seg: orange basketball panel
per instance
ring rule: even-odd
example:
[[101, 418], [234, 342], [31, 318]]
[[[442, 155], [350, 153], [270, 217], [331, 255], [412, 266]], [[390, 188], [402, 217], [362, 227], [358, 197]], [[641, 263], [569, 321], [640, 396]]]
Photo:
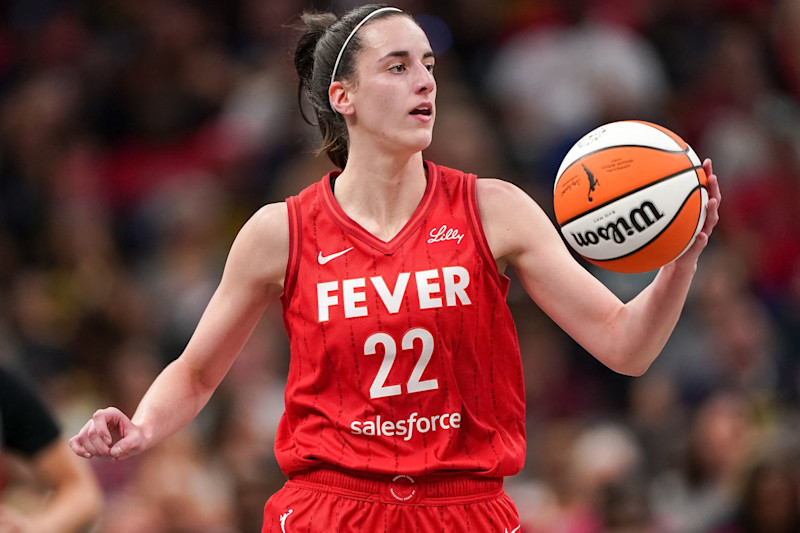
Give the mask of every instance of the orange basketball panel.
[[560, 224], [605, 203], [612, 201], [630, 192], [665, 177], [677, 174], [692, 167], [692, 163], [684, 153], [672, 153], [639, 146], [610, 147], [588, 155], [578, 160], [567, 168], [560, 178], [554, 196], [555, 215]]
[[707, 187], [707, 177], [705, 172], [703, 168], [701, 167], [695, 170], [698, 176], [698, 180], [700, 184], [704, 187]]
[[639, 250], [623, 258], [604, 261], [586, 259], [591, 263], [611, 271], [626, 273], [638, 273], [651, 271], [657, 269], [673, 260], [687, 247], [695, 232], [702, 209], [702, 195], [700, 190], [696, 189], [691, 194], [682, 208], [677, 214], [669, 226], [655, 239]]

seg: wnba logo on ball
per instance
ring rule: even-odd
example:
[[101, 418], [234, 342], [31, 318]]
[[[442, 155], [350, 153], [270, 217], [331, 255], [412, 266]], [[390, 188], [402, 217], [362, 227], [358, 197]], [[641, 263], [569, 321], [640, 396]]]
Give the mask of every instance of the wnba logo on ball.
[[602, 238], [605, 242], [610, 239], [619, 244], [623, 243], [631, 236], [645, 231], [664, 216], [651, 201], [645, 201], [638, 207], [630, 211], [627, 217], [622, 217], [604, 226], [599, 226], [594, 230], [590, 230], [583, 233], [571, 233], [576, 245], [582, 247], [598, 244]]

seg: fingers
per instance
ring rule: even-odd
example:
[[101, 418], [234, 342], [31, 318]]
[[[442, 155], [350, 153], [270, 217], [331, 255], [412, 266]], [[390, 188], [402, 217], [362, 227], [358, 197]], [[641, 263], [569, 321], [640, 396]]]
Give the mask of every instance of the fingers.
[[86, 436], [93, 426], [93, 420], [90, 419], [83, 427], [76, 436], [72, 437], [69, 441], [69, 445], [73, 452], [80, 456], [88, 459], [96, 455], [98, 451], [92, 447], [88, 447], [88, 441], [86, 440]]
[[121, 459], [138, 451], [141, 444], [141, 432], [130, 420], [127, 416], [116, 408], [112, 407], [98, 410], [76, 435], [69, 441], [69, 445], [76, 454], [85, 458]]
[[143, 444], [144, 440], [140, 431], [136, 427], [136, 431], [128, 434], [123, 438], [118, 441], [111, 447], [110, 454], [110, 458], [114, 460], [120, 460], [138, 454], [144, 449]]
[[94, 414], [90, 425], [86, 435], [87, 440], [86, 444], [89, 450], [95, 450], [96, 454], [104, 455], [108, 454], [112, 443], [110, 434], [109, 424], [114, 423], [113, 415], [117, 414], [112, 412], [107, 413], [104, 411], [110, 411], [111, 407], [107, 410], [99, 410]]
[[707, 180], [706, 186], [708, 195], [708, 200], [706, 206], [706, 217], [702, 228], [689, 248], [677, 261], [681, 262], [691, 263], [696, 261], [702, 251], [706, 248], [710, 236], [719, 220], [719, 206], [722, 198], [717, 177], [713, 171], [713, 165], [711, 159], [705, 159], [702, 164]]
[[709, 199], [716, 199], [718, 203], [721, 201], [721, 195], [717, 177], [714, 173], [711, 159], [706, 159], [703, 163], [703, 168], [706, 174], [708, 183], [707, 184]]
[[706, 159], [703, 163], [703, 167], [707, 177], [707, 183], [708, 201], [706, 209], [706, 219], [702, 231], [708, 237], [719, 220], [719, 207], [722, 198], [717, 177], [713, 172], [713, 167], [710, 159]]
[[713, 174], [713, 163], [711, 159], [707, 158], [702, 162], [702, 166], [705, 172], [706, 176], [709, 176]]

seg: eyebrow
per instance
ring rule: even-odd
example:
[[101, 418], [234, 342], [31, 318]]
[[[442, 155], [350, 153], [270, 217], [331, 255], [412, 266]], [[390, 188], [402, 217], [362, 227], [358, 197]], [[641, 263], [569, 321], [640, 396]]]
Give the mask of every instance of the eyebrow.
[[[395, 57], [404, 58], [410, 57], [410, 53], [407, 51], [393, 51], [388, 53], [384, 56], [379, 59], [379, 62], [391, 57]], [[429, 51], [423, 54], [423, 59], [435, 57], [433, 51]]]

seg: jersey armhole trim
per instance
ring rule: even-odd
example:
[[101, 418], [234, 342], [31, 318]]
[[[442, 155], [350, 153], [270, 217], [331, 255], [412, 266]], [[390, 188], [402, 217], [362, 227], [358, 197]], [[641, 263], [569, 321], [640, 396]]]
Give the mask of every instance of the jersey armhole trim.
[[466, 186], [464, 187], [465, 203], [468, 209], [469, 219], [472, 226], [477, 247], [483, 258], [487, 263], [495, 281], [501, 286], [503, 285], [502, 277], [499, 273], [484, 231], [481, 220], [477, 197], [477, 176], [473, 174], [465, 174], [465, 178]]
[[302, 237], [302, 227], [300, 215], [300, 205], [297, 197], [293, 196], [286, 199], [288, 214], [289, 238], [289, 251], [284, 282], [284, 299], [288, 302], [291, 298], [296, 284], [297, 276], [297, 272], [299, 268]]

